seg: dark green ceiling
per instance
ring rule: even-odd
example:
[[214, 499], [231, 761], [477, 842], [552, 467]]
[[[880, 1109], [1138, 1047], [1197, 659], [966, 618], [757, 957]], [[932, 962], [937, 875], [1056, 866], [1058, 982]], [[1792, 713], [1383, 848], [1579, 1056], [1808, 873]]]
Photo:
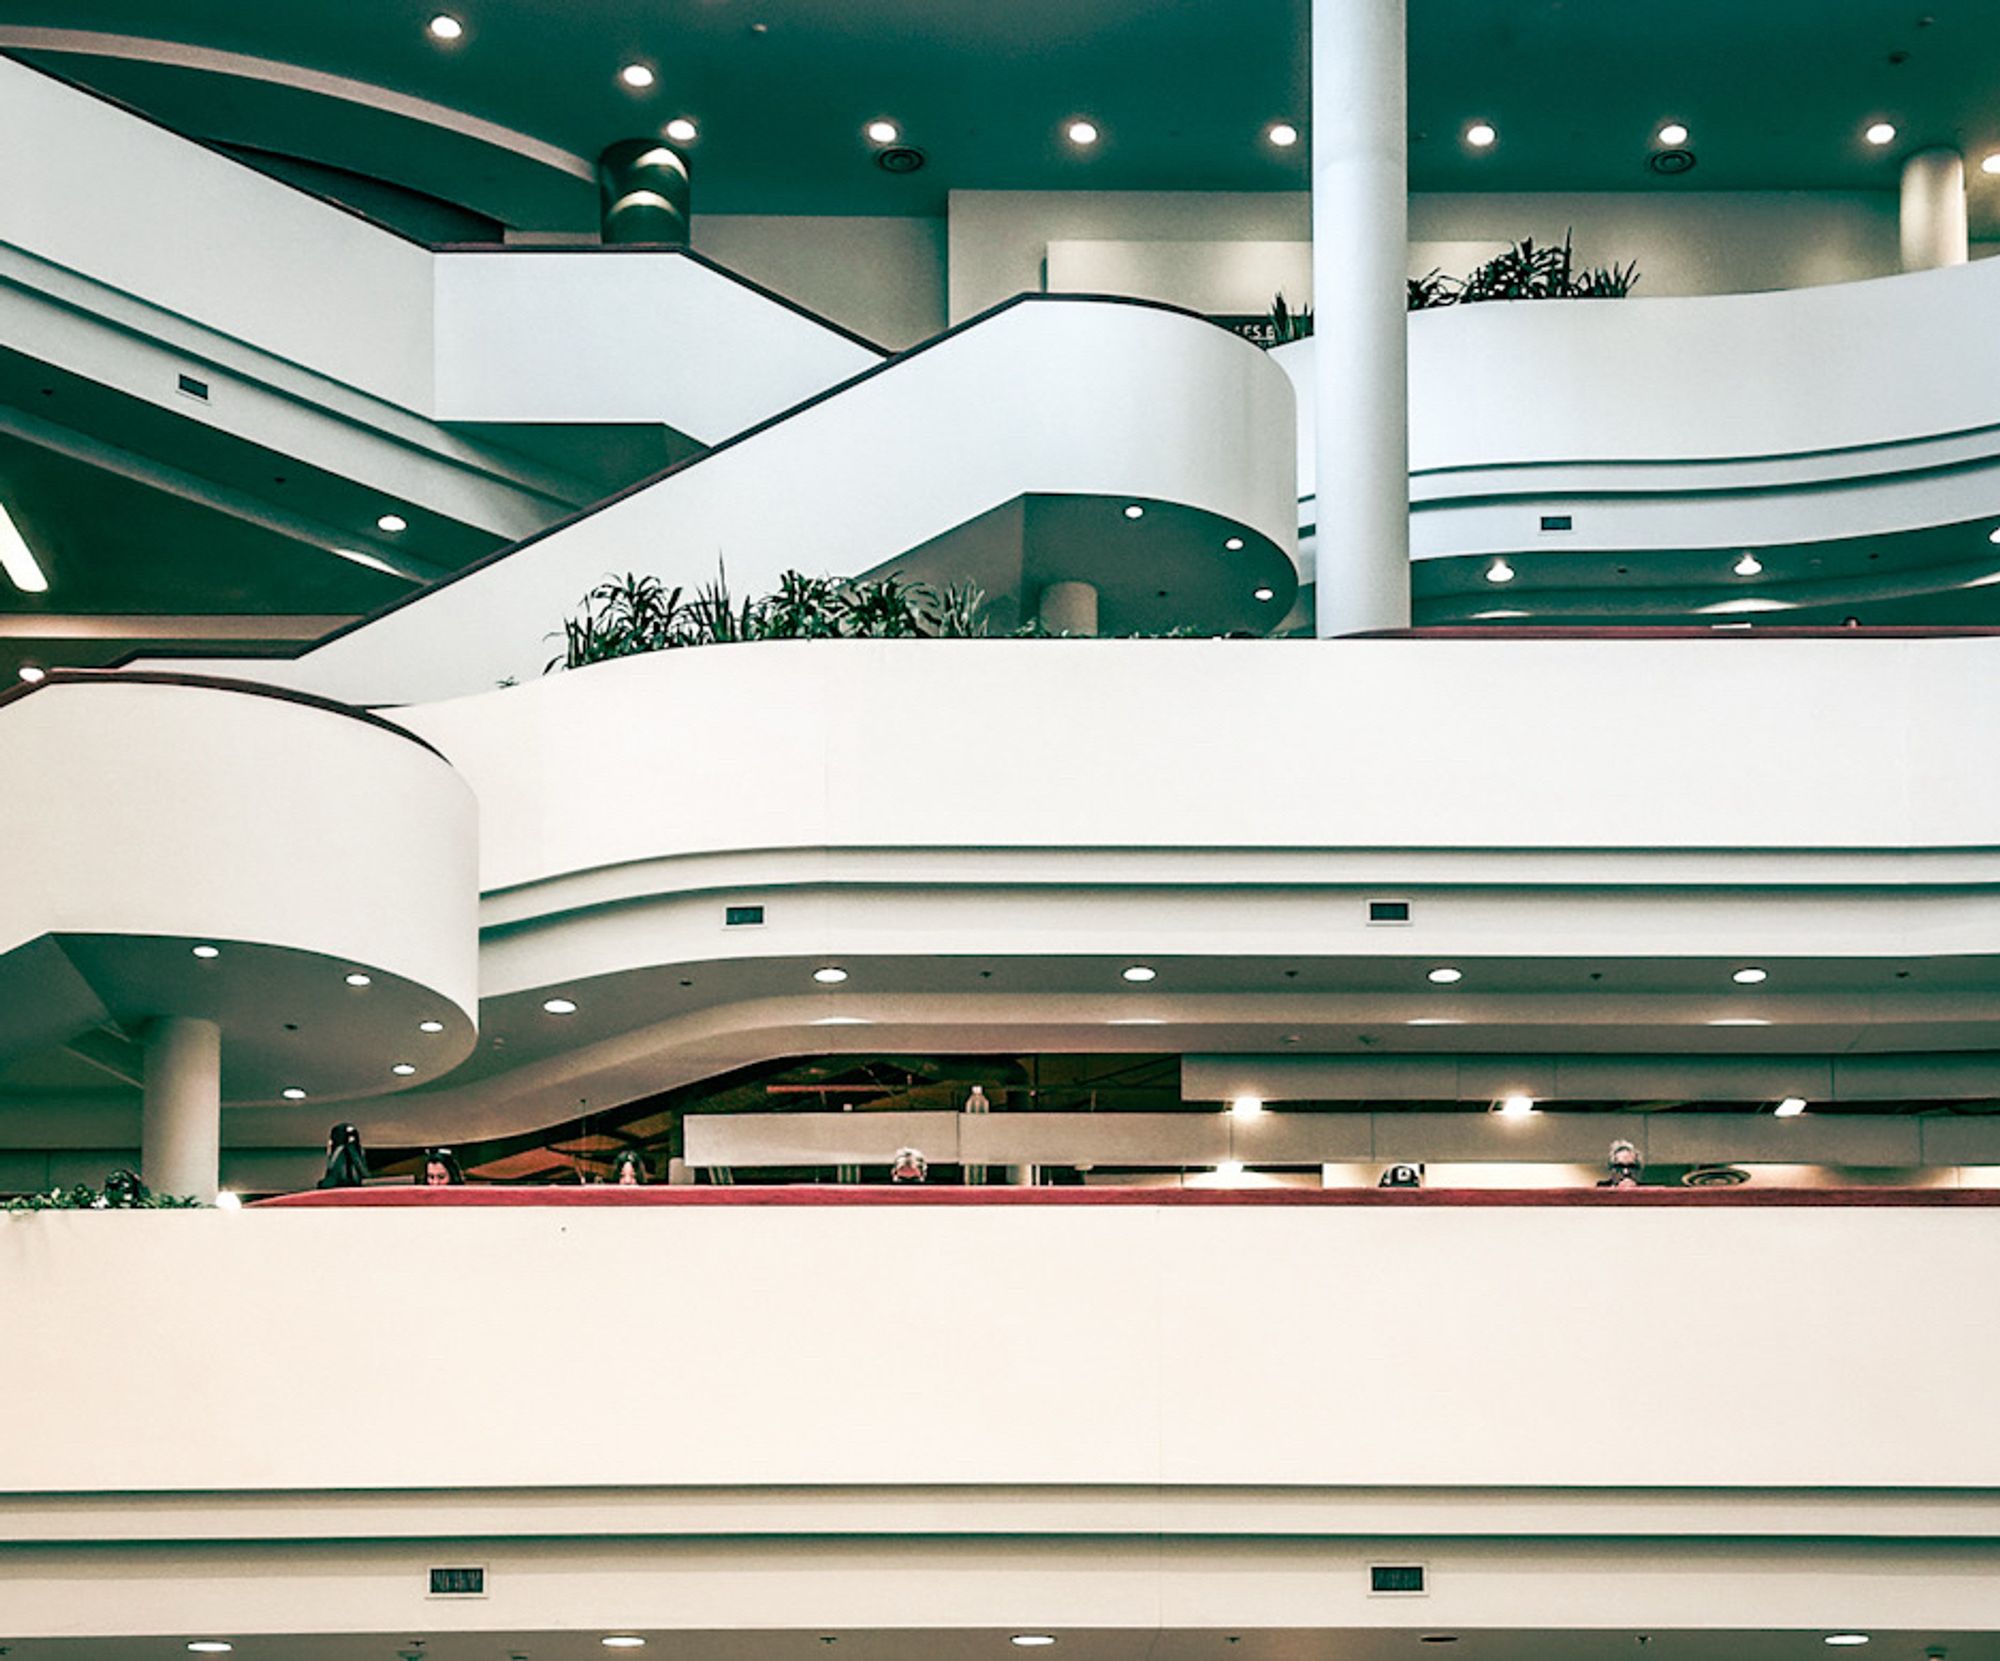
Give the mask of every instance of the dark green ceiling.
[[[425, 35], [428, 0], [0, 0], [0, 29], [37, 26], [179, 42], [306, 66], [465, 111], [582, 156], [686, 112], [698, 119], [698, 206], [715, 212], [937, 213], [947, 188], [1292, 189], [1305, 184], [1304, 148], [1276, 152], [1259, 136], [1269, 121], [1307, 117], [1306, 4], [1288, 0], [439, 0], [466, 21], [465, 39], [442, 49]], [[1906, 149], [1933, 141], [2000, 149], [2000, 5], [1984, 0], [1826, 0], [1410, 0], [1413, 184], [1418, 190], [1890, 189]], [[327, 101], [179, 70], [67, 52], [42, 60], [212, 135], [390, 177], [522, 225], [587, 220], [594, 204], [581, 179], [503, 203], [505, 172], [470, 161], [466, 142]], [[930, 165], [900, 179], [876, 168], [860, 127], [878, 115], [896, 119]], [[1659, 180], [1646, 166], [1652, 131], [1668, 117], [1690, 125], [1700, 167], [1681, 180]], [[1087, 112], [1105, 136], [1086, 156], [1061, 141], [1062, 122]], [[616, 83], [618, 66], [634, 59], [656, 66], [658, 85], [638, 95]], [[1475, 117], [1498, 125], [1500, 144], [1471, 154], [1458, 136]], [[1859, 132], [1874, 118], [1894, 120], [1904, 137], [1885, 151], [1865, 146]], [[1975, 221], [1991, 222], [2000, 179], [1975, 179]]]

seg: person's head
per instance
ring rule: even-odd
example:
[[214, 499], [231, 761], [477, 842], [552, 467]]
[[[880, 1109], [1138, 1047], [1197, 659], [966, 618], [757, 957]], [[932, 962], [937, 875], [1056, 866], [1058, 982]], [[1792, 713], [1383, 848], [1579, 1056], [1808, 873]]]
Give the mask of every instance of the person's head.
[[422, 1175], [422, 1185], [429, 1187], [440, 1187], [464, 1184], [464, 1175], [453, 1150], [447, 1147], [426, 1149]]
[[1397, 1164], [1386, 1168], [1378, 1182], [1380, 1188], [1416, 1189], [1422, 1187], [1422, 1173], [1420, 1167], [1410, 1164]]
[[330, 1127], [328, 1134], [328, 1151], [326, 1167], [320, 1186], [324, 1188], [361, 1187], [368, 1181], [368, 1165], [358, 1128], [351, 1123], [341, 1122]]
[[1636, 1172], [1642, 1164], [1638, 1151], [1633, 1143], [1628, 1140], [1620, 1139], [1612, 1143], [1609, 1150], [1607, 1164], [1612, 1171], [1618, 1173]]
[[138, 1173], [126, 1166], [108, 1173], [103, 1186], [103, 1199], [107, 1208], [131, 1208], [143, 1205], [150, 1196], [150, 1190]]
[[645, 1168], [641, 1155], [634, 1149], [621, 1149], [614, 1157], [612, 1164], [612, 1181], [619, 1186], [643, 1185], [646, 1180]]
[[914, 1148], [907, 1147], [896, 1150], [890, 1178], [895, 1182], [925, 1182], [927, 1175], [927, 1161], [921, 1152]]

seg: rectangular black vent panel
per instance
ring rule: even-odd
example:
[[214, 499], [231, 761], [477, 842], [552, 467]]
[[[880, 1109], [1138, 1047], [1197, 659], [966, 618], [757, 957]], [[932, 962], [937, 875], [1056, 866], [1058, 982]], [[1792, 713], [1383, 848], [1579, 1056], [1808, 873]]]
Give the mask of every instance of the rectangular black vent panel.
[[177, 378], [177, 389], [182, 393], [202, 401], [207, 401], [209, 397], [209, 387], [206, 383], [190, 375], [182, 373]]
[[760, 905], [727, 906], [725, 917], [725, 925], [731, 927], [740, 926], [761, 925], [765, 920], [764, 906]]
[[1368, 921], [1372, 924], [1410, 923], [1411, 919], [1411, 902], [1399, 900], [1375, 900], [1368, 903]]
[[454, 1567], [433, 1567], [429, 1569], [429, 1595], [433, 1597], [482, 1597], [486, 1595], [484, 1566], [458, 1566]]
[[1542, 515], [1540, 521], [1540, 529], [1545, 532], [1567, 532], [1573, 530], [1573, 519], [1572, 515]]
[[1391, 1595], [1419, 1595], [1426, 1591], [1424, 1566], [1420, 1565], [1378, 1565], [1370, 1565], [1371, 1593]]

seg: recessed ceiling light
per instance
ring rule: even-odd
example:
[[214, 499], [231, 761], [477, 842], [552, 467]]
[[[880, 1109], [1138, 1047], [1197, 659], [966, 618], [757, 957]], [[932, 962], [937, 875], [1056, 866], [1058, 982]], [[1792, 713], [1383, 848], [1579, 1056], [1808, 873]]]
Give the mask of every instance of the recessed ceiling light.
[[1433, 984], [1446, 985], [1455, 984], [1462, 980], [1464, 974], [1459, 968], [1448, 966], [1440, 966], [1430, 970], [1427, 977]]
[[2000, 174], [2000, 152], [1989, 153], [1980, 163], [1982, 172], [1989, 175]]
[[459, 40], [464, 34], [463, 24], [456, 18], [448, 14], [439, 14], [432, 17], [427, 24], [427, 31], [436, 40], [449, 42]]
[[578, 1008], [577, 1002], [565, 997], [552, 997], [543, 1001], [541, 1008], [546, 1012], [553, 1015], [564, 1016], [575, 1013]]
[[1515, 575], [1514, 569], [1504, 558], [1494, 559], [1485, 572], [1485, 578], [1488, 582], [1497, 584], [1512, 581]]
[[1661, 127], [1657, 132], [1658, 143], [1670, 148], [1677, 148], [1685, 145], [1690, 137], [1689, 130], [1683, 123], [1669, 122]]
[[633, 63], [623, 66], [619, 72], [619, 79], [626, 87], [636, 90], [642, 90], [652, 87], [655, 83], [656, 78], [654, 70], [648, 65], [641, 63]]
[[303, 1088], [292, 1086], [282, 1089], [280, 1093], [283, 1099], [291, 1101], [305, 1100], [307, 1093]]
[[219, 948], [211, 944], [197, 944], [191, 948], [191, 955], [199, 959], [209, 960], [219, 957]]
[[1020, 1633], [1012, 1636], [1009, 1642], [1020, 1647], [1045, 1647], [1055, 1644], [1057, 1640], [1053, 1635], [1036, 1633]]
[[1297, 144], [1300, 135], [1296, 127], [1289, 123], [1279, 122], [1273, 124], [1267, 131], [1266, 135], [1270, 143], [1279, 148], [1288, 148]]
[[1751, 1017], [1724, 1017], [1709, 1020], [1706, 1024], [1715, 1027], [1767, 1027], [1772, 1024], [1768, 1019]]
[[1113, 1026], [1162, 1026], [1168, 1023], [1162, 1018], [1152, 1017], [1127, 1017], [1110, 1019], [1106, 1024]]
[[27, 593], [40, 593], [48, 591], [48, 581], [6, 507], [0, 504], [0, 569], [18, 590]]
[[337, 556], [357, 564], [406, 581], [415, 580], [378, 557], [361, 551], [335, 547], [329, 550]]
[[1235, 1098], [1232, 1102], [1230, 1111], [1236, 1119], [1251, 1119], [1260, 1115], [1264, 1110], [1264, 1102], [1258, 1097], [1245, 1095]]
[[372, 977], [364, 972], [355, 971], [347, 973], [344, 977], [345, 983], [350, 987], [363, 988], [372, 985]]
[[1267, 587], [1261, 587], [1253, 591], [1253, 599], [1259, 602], [1269, 602], [1275, 598], [1275, 591]]
[[887, 145], [895, 144], [901, 135], [895, 122], [884, 119], [879, 119], [869, 123], [865, 129], [865, 134], [870, 141], [878, 144]]
[[1143, 965], [1130, 965], [1122, 971], [1122, 978], [1128, 982], [1137, 983], [1150, 982], [1156, 978], [1156, 972], [1153, 968]]
[[1535, 1098], [1525, 1095], [1511, 1095], [1501, 1098], [1497, 1110], [1501, 1116], [1520, 1118], [1532, 1115], [1537, 1106]]
[[1754, 985], [1764, 983], [1768, 978], [1768, 971], [1760, 967], [1744, 967], [1734, 972], [1732, 978], [1735, 983], [1742, 985]]
[[418, 1031], [428, 1034], [442, 1033], [445, 1029], [443, 1022], [433, 1019], [427, 1019], [418, 1024]]
[[1130, 504], [1123, 510], [1125, 519], [1136, 521], [1144, 516], [1145, 511], [1144, 507], [1138, 504]]
[[391, 1072], [398, 1076], [411, 1076], [417, 1071], [416, 1065], [408, 1062], [399, 1062], [392, 1065]]
[[378, 530], [386, 534], [400, 534], [408, 528], [408, 521], [403, 517], [394, 513], [383, 513], [376, 521]]
[[1861, 1633], [1837, 1633], [1826, 1636], [1823, 1641], [1827, 1646], [1844, 1647], [1864, 1645], [1870, 1642], [1870, 1635]]
[[185, 1647], [189, 1652], [205, 1654], [231, 1653], [233, 1646], [229, 1642], [217, 1640], [198, 1640], [188, 1642]]
[[813, 979], [819, 984], [830, 985], [842, 983], [849, 978], [848, 973], [844, 968], [829, 965], [818, 968], [813, 973]]
[[1066, 135], [1070, 142], [1080, 147], [1087, 147], [1094, 144], [1099, 138], [1099, 130], [1091, 121], [1080, 119], [1069, 123], [1066, 129]]
[[1793, 1117], [1803, 1115], [1808, 1105], [1804, 1098], [1788, 1097], [1780, 1101], [1773, 1110], [1776, 1117]]
[[[1245, 545], [1244, 539], [1240, 537], [1231, 537], [1224, 542], [1225, 550], [1232, 552], [1241, 551]], [[1995, 534], [2000, 537], [2000, 532]]]
[[681, 143], [692, 142], [698, 137], [698, 127], [689, 117], [674, 118], [665, 125], [664, 134], [670, 140]]
[[1440, 1017], [1421, 1017], [1408, 1019], [1405, 1024], [1411, 1026], [1424, 1027], [1463, 1025], [1464, 1021], [1458, 1018]]
[[1473, 123], [1466, 128], [1464, 136], [1467, 144], [1476, 149], [1484, 149], [1493, 146], [1497, 140], [1497, 131], [1493, 125], [1487, 122], [1482, 121]]
[[621, 1649], [630, 1649], [644, 1647], [646, 1640], [642, 1637], [634, 1635], [610, 1635], [601, 1639], [601, 1645], [606, 1648]]
[[39, 683], [46, 677], [46, 671], [42, 667], [34, 664], [22, 664], [18, 670], [19, 680], [31, 684]]
[[1897, 136], [1897, 129], [1892, 123], [1881, 121], [1868, 125], [1864, 135], [1867, 142], [1876, 147], [1886, 146], [1894, 141]]
[[846, 1015], [838, 1015], [819, 1018], [812, 1020], [808, 1024], [816, 1027], [873, 1025], [872, 1019]]
[[1735, 574], [1747, 577], [1758, 575], [1763, 572], [1765, 566], [1751, 553], [1746, 550], [1742, 557], [1733, 567]]

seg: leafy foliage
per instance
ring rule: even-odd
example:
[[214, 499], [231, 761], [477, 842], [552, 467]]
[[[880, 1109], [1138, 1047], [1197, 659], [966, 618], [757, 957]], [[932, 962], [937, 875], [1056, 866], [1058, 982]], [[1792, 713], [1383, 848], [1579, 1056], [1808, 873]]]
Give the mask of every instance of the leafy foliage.
[[669, 590], [656, 576], [629, 573], [605, 579], [585, 596], [579, 615], [563, 622], [563, 654], [548, 664], [572, 669], [625, 656], [691, 646], [787, 639], [968, 638], [986, 634], [984, 594], [970, 583], [943, 589], [891, 575], [880, 579], [843, 581], [786, 571], [773, 594], [735, 601], [721, 572], [690, 601], [679, 586]]
[[35, 1212], [57, 1210], [186, 1209], [201, 1208], [202, 1202], [194, 1197], [155, 1194], [132, 1170], [120, 1169], [107, 1176], [101, 1192], [83, 1184], [13, 1197], [4, 1208], [11, 1212]]
[[[1453, 305], [1508, 300], [1578, 299], [1614, 299], [1628, 296], [1640, 279], [1636, 261], [1604, 267], [1577, 268], [1571, 231], [1560, 245], [1539, 245], [1531, 238], [1523, 239], [1461, 280], [1436, 269], [1407, 281], [1407, 310], [1422, 311]], [[1313, 331], [1310, 307], [1292, 312], [1281, 294], [1275, 297], [1270, 315], [1274, 345], [1311, 336]]]

